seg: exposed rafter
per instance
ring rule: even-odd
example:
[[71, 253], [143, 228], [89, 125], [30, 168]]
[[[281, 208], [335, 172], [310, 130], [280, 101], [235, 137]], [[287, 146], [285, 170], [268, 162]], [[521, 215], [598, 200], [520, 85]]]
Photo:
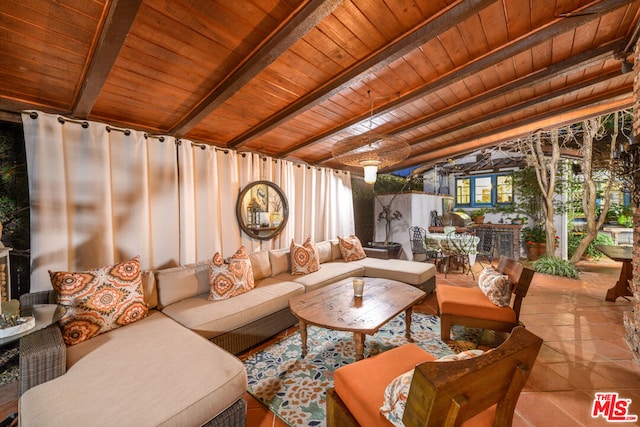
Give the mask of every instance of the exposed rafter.
[[246, 62], [230, 75], [178, 124], [170, 131], [177, 136], [183, 136], [203, 119], [226, 101], [242, 87], [274, 61], [300, 38], [329, 14], [340, 4], [343, 0], [311, 0], [284, 25]]
[[142, 0], [112, 0], [107, 15], [84, 78], [72, 113], [73, 117], [84, 119], [88, 117], [116, 60], [126, 37], [141, 5]]

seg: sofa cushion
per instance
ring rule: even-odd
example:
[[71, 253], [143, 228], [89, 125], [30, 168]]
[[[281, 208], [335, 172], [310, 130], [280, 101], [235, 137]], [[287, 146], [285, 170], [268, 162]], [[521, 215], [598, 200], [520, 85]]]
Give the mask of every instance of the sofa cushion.
[[356, 235], [352, 235], [345, 238], [338, 236], [339, 246], [342, 257], [345, 261], [349, 262], [359, 260], [367, 257], [363, 249], [360, 241]]
[[148, 309], [144, 299], [139, 258], [135, 257], [131, 259], [97, 269], [78, 272], [55, 272], [49, 271], [53, 288], [56, 292], [56, 298], [58, 303], [64, 306], [67, 310], [59, 322], [61, 327], [65, 344], [69, 346], [77, 344], [95, 336], [134, 322], [146, 317]]
[[505, 307], [510, 305], [511, 295], [511, 284], [508, 276], [500, 273], [490, 267], [483, 270], [478, 277], [478, 283], [479, 287], [482, 291], [492, 303], [499, 307]]
[[291, 275], [302, 275], [318, 271], [319, 267], [319, 255], [314, 242], [309, 237], [302, 245], [298, 244], [292, 239], [290, 249], [290, 255]]
[[201, 425], [224, 410], [244, 395], [247, 385], [246, 371], [242, 363], [235, 357], [213, 344], [189, 331], [158, 311], [152, 311], [148, 317], [125, 328], [116, 329], [67, 349], [67, 373], [26, 391], [19, 400], [20, 424], [25, 427], [76, 425], [107, 426], [143, 425], [156, 426]]
[[209, 339], [253, 322], [287, 307], [289, 298], [304, 293], [304, 287], [296, 283], [277, 280], [273, 278], [266, 278], [261, 281], [250, 291], [227, 300], [207, 301], [207, 294], [185, 299], [164, 308], [163, 313], [202, 336]]
[[171, 268], [155, 271], [156, 286], [158, 291], [158, 308], [161, 309], [171, 304], [186, 298], [209, 292], [209, 270], [212, 260], [208, 260], [199, 262]]
[[363, 275], [364, 269], [359, 265], [355, 263], [348, 263], [342, 260], [321, 264], [319, 270], [315, 272], [301, 276], [284, 273], [278, 275], [273, 278], [285, 281], [292, 281], [304, 285], [307, 292], [350, 277], [359, 276]]
[[364, 275], [368, 277], [374, 277], [400, 281], [417, 286], [422, 284], [434, 277], [436, 273], [436, 269], [435, 265], [428, 263], [393, 259], [383, 260], [372, 258], [365, 258], [356, 262], [364, 268]]
[[269, 250], [269, 258], [271, 263], [272, 271], [272, 276], [276, 276], [282, 273], [286, 273], [290, 272], [290, 264], [289, 249], [278, 249], [274, 250]]
[[323, 263], [332, 261], [332, 246], [330, 241], [316, 242], [316, 248], [318, 252], [319, 256], [319, 260], [321, 264]]
[[157, 289], [155, 281], [155, 276], [153, 271], [141, 271], [141, 278], [145, 302], [146, 302], [149, 309], [153, 309], [157, 307], [158, 303], [158, 296]]
[[212, 263], [210, 267], [209, 282], [210, 290], [208, 300], [219, 300], [231, 298], [253, 289], [254, 285], [254, 280], [252, 266], [251, 262], [244, 246], [241, 246], [228, 260], [224, 260], [219, 252], [214, 255]]
[[265, 251], [254, 252], [249, 256], [252, 266], [254, 278], [254, 281], [258, 281], [263, 279], [272, 275], [272, 271], [269, 256], [269, 252], [265, 250]]
[[333, 261], [342, 259], [342, 253], [341, 253], [339, 241], [336, 239], [334, 240], [330, 240], [332, 255], [332, 259]]

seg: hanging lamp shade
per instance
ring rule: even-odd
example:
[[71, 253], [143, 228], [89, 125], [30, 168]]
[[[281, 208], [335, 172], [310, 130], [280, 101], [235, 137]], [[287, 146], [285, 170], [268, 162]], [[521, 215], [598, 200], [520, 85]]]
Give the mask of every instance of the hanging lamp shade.
[[398, 137], [381, 134], [370, 133], [346, 138], [336, 143], [332, 149], [332, 154], [335, 160], [340, 163], [345, 165], [364, 168], [365, 178], [365, 182], [370, 183], [375, 182], [377, 170], [401, 162], [409, 156], [411, 150], [407, 142], [403, 139]]

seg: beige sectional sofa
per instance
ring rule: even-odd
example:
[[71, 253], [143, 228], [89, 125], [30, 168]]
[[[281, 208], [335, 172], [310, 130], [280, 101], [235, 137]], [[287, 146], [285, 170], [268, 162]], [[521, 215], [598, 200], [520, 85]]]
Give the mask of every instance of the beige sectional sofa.
[[[428, 263], [370, 258], [345, 263], [335, 240], [316, 243], [320, 257], [320, 271], [304, 275], [290, 275], [289, 250], [273, 250], [254, 253], [250, 256], [256, 285], [251, 291], [226, 300], [208, 301], [208, 279], [210, 260], [144, 274], [145, 299], [151, 310], [149, 316], [133, 324], [113, 330], [76, 345], [65, 348], [58, 327], [54, 326], [27, 336], [21, 341], [20, 356], [21, 369], [19, 413], [22, 426], [59, 425], [163, 425], [172, 426], [203, 425], [216, 426], [244, 425], [245, 405], [243, 398], [247, 380], [244, 366], [234, 355], [298, 322], [287, 307], [289, 298], [346, 278], [359, 276], [389, 278], [415, 285], [429, 293], [435, 288], [435, 267]], [[36, 296], [28, 294], [22, 303], [50, 301], [52, 292]]]

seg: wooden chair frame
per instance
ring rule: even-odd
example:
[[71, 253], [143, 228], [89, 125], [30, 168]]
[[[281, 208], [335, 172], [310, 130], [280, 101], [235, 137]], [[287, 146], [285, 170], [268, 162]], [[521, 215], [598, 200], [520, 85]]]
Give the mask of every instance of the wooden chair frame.
[[[501, 255], [496, 271], [508, 276], [512, 284], [512, 293], [513, 293], [511, 309], [515, 312], [515, 322], [503, 322], [494, 320], [450, 314], [441, 312], [440, 304], [438, 304], [438, 310], [441, 321], [441, 337], [444, 339], [450, 339], [451, 325], [456, 324], [474, 328], [479, 328], [506, 332], [510, 332], [512, 329], [520, 324], [519, 316], [523, 300], [527, 294], [535, 271], [525, 267], [518, 262]], [[436, 299], [437, 297], [437, 287], [436, 289]], [[497, 306], [496, 309], [502, 309]]]
[[[402, 422], [408, 427], [421, 426], [426, 427], [459, 426], [465, 421], [496, 404], [496, 409], [494, 426], [499, 427], [511, 426], [517, 400], [528, 378], [542, 344], [542, 339], [521, 327], [515, 327], [506, 341], [494, 350], [474, 358], [451, 362], [426, 362], [416, 365]], [[327, 391], [327, 426], [359, 426], [358, 422], [333, 388]]]

